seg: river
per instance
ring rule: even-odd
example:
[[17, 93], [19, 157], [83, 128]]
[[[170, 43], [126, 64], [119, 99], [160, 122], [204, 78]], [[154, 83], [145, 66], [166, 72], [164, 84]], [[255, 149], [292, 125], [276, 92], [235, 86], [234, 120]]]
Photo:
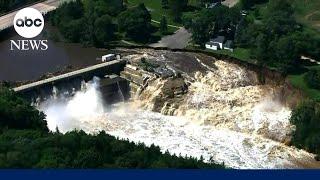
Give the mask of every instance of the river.
[[[179, 108], [180, 116], [168, 116], [136, 106], [137, 102], [122, 102], [110, 107], [105, 107], [101, 99], [101, 94], [94, 83], [87, 83], [87, 88], [78, 92], [72, 97], [64, 97], [60, 99], [50, 99], [42, 103], [38, 108], [46, 113], [49, 130], [55, 131], [57, 127], [64, 133], [76, 129], [81, 129], [88, 133], [97, 133], [102, 130], [114, 136], [136, 142], [142, 142], [148, 145], [154, 144], [159, 146], [163, 152], [168, 150], [170, 153], [198, 157], [203, 156], [207, 162], [211, 160], [217, 163], [224, 163], [227, 167], [244, 169], [249, 168], [312, 168], [319, 167], [319, 163], [314, 160], [314, 155], [302, 150], [287, 146], [276, 140], [286, 126], [287, 118], [281, 118], [284, 122], [279, 121], [278, 113], [288, 118], [288, 110], [272, 112], [261, 113], [258, 101], [262, 93], [263, 88], [246, 82], [249, 81], [242, 77], [242, 73], [237, 66], [235, 70], [231, 66], [221, 61], [215, 64], [215, 68], [223, 70], [209, 73], [203, 77], [194, 77], [197, 81], [190, 86], [189, 101]], [[61, 70], [70, 65], [76, 68], [98, 63], [96, 58], [109, 52], [93, 48], [85, 48], [78, 44], [58, 43], [49, 40], [49, 49], [45, 51], [10, 51], [10, 39], [17, 40], [18, 36], [9, 33], [0, 44], [0, 80], [13, 81], [34, 80], [45, 74]], [[263, 117], [269, 118], [269, 114], [275, 121], [271, 123], [259, 120]], [[200, 121], [215, 122], [217, 125], [200, 124], [194, 120]], [[255, 130], [256, 126], [264, 131], [260, 132]], [[187, 58], [183, 57], [181, 62], [186, 63]], [[256, 101], [252, 101], [252, 97], [256, 97]], [[175, 59], [174, 55], [168, 59]], [[158, 59], [164, 57], [160, 54]], [[189, 66], [182, 64], [184, 68]], [[187, 67], [188, 71], [193, 70]], [[194, 65], [196, 61], [190, 63]]]
[[[12, 32], [0, 34], [2, 40], [0, 43], [0, 81], [23, 81], [36, 80], [41, 76], [45, 74], [52, 73], [63, 70], [68, 66], [75, 68], [79, 68], [98, 63], [97, 58], [105, 54], [108, 54], [108, 52], [94, 48], [86, 48], [79, 44], [65, 43], [57, 43], [51, 40], [48, 40], [48, 44], [49, 48], [45, 51], [31, 51], [33, 50], [25, 51], [10, 51], [10, 40], [23, 39], [19, 36]], [[42, 35], [36, 39], [47, 39]]]
[[314, 160], [313, 155], [303, 150], [287, 146], [281, 143], [253, 133], [243, 133], [225, 128], [219, 128], [214, 126], [195, 123], [190, 117], [176, 116], [169, 116], [143, 109], [138, 106], [139, 102], [121, 102], [112, 106], [105, 107], [101, 99], [101, 95], [97, 87], [97, 82], [89, 82], [85, 88], [78, 92], [71, 98], [54, 98], [42, 103], [38, 108], [46, 113], [48, 126], [51, 131], [56, 131], [57, 128], [63, 133], [77, 129], [93, 134], [103, 131], [111, 135], [137, 143], [145, 143], [148, 147], [152, 144], [158, 145], [163, 152], [168, 151], [172, 154], [184, 156], [190, 156], [198, 158], [203, 157], [206, 162], [212, 161], [216, 163], [223, 163], [230, 168], [248, 169], [293, 168], [312, 168], [319, 167], [319, 163]]

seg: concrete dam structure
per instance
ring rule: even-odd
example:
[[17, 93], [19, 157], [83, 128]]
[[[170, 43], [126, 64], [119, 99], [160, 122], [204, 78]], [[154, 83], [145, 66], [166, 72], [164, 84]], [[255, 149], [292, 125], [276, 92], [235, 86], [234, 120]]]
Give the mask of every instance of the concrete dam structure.
[[[105, 101], [111, 103], [115, 100], [125, 100], [129, 98], [129, 83], [126, 79], [119, 77], [120, 73], [124, 68], [126, 64], [126, 60], [115, 60], [107, 62], [88, 67], [78, 70], [56, 76], [20, 86], [12, 89], [17, 93], [23, 97], [33, 102], [37, 102], [45, 100], [49, 98], [49, 97], [61, 95], [66, 96], [71, 95], [82, 88], [83, 83], [93, 80], [96, 77], [99, 81], [99, 87]], [[119, 95], [119, 91], [124, 92]]]

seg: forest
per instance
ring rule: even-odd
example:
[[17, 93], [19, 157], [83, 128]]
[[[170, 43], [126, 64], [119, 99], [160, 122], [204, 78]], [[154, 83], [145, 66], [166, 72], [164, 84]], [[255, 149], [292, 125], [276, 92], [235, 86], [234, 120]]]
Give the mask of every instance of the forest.
[[[159, 40], [159, 34], [167, 34], [168, 29], [165, 15], [161, 25], [161, 29], [151, 23], [151, 16], [144, 4], [138, 4], [133, 6], [127, 7], [127, 4], [120, 0], [78, 0], [74, 2], [66, 3], [50, 15], [50, 23], [58, 28], [64, 39], [71, 42], [81, 43], [85, 45], [99, 47], [106, 47], [113, 41], [124, 39], [140, 43], [147, 43]], [[155, 35], [158, 31], [159, 33]]]
[[[256, 1], [241, 0], [239, 4], [231, 8], [221, 6], [211, 9], [204, 9], [193, 14], [188, 14], [183, 17], [184, 25], [193, 33], [192, 38], [194, 43], [199, 44], [203, 49], [205, 44], [211, 38], [218, 35], [222, 35], [235, 40], [236, 47], [250, 50], [250, 58], [255, 59], [259, 65], [270, 67], [286, 73], [291, 73], [300, 70], [302, 64], [299, 61], [302, 54], [312, 58], [320, 57], [320, 39], [305, 31], [305, 27], [296, 21], [293, 8], [289, 0], [254, 0]], [[263, 3], [265, 8], [257, 8], [251, 12], [251, 8], [256, 5], [257, 6]], [[240, 12], [245, 10], [250, 11], [250, 15], [241, 15]]]

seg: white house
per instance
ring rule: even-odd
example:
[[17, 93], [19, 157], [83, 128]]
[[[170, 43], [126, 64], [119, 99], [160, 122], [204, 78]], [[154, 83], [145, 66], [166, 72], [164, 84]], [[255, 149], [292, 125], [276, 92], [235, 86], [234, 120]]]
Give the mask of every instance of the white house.
[[225, 37], [223, 36], [219, 36], [216, 38], [211, 40], [205, 44], [206, 48], [208, 49], [217, 50], [223, 49], [223, 46], [225, 41]]

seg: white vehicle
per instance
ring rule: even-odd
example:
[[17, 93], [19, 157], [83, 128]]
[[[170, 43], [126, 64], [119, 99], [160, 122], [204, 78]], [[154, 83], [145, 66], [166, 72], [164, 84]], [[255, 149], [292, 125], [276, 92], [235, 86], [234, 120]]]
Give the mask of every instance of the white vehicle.
[[102, 62], [104, 62], [111, 61], [116, 59], [116, 55], [114, 54], [110, 54], [102, 56]]

